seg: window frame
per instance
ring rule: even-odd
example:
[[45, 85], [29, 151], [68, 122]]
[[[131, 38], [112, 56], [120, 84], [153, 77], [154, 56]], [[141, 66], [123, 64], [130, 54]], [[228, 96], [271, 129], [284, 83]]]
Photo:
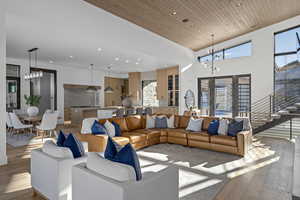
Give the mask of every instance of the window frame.
[[[9, 65], [18, 67], [19, 73], [19, 77], [9, 76], [8, 77], [6, 73], [6, 79], [5, 84], [7, 84], [7, 80], [12, 80], [17, 82], [17, 89], [18, 87], [17, 94], [17, 107], [13, 108], [12, 109], [12, 110], [17, 109], [21, 109], [21, 67], [20, 65], [12, 64], [7, 63], [5, 67], [7, 67]], [[6, 108], [6, 110], [11, 111], [7, 109], [7, 107]], [[4, 105], [6, 106], [8, 105]]]
[[[225, 52], [226, 50], [234, 48], [240, 46], [250, 43], [251, 45], [251, 55], [249, 56], [252, 56], [252, 40], [248, 40], [242, 43], [237, 44], [229, 47], [224, 48], [220, 50], [215, 51], [214, 55], [215, 54], [221, 52], [222, 52], [222, 59], [219, 60], [223, 60], [236, 59], [234, 58], [225, 58]], [[206, 54], [202, 56], [198, 56], [198, 62], [202, 63], [201, 62], [201, 59], [205, 57], [210, 56], [212, 57], [212, 54], [210, 53], [208, 54]], [[241, 57], [236, 57], [236, 58], [245, 57], [250, 57], [248, 56], [239, 56]]]

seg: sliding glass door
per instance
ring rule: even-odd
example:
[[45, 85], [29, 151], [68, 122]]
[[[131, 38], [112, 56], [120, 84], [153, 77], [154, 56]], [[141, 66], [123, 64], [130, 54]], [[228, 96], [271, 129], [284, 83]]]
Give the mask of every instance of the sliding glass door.
[[217, 77], [201, 78], [198, 79], [198, 106], [200, 110], [201, 115], [205, 115], [223, 117], [231, 117], [241, 115], [246, 116], [249, 114], [251, 105], [250, 99], [251, 87], [251, 79], [250, 75], [240, 75], [236, 76]]

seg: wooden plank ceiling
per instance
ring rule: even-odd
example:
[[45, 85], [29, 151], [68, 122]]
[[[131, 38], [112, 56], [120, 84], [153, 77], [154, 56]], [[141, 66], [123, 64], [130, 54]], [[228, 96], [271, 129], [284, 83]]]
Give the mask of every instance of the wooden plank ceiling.
[[177, 43], [186, 47], [196, 50], [209, 46], [211, 42], [211, 33], [215, 34], [215, 42], [221, 42], [233, 38], [246, 33], [281, 21], [300, 14], [300, 0], [84, 0], [111, 13], [127, 20]]

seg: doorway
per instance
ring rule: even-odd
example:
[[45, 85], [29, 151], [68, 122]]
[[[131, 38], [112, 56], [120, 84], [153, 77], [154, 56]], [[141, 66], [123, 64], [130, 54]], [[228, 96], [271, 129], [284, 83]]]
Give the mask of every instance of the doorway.
[[36, 72], [40, 72], [44, 73], [42, 77], [38, 79], [34, 79], [30, 80], [30, 95], [34, 95], [41, 96], [41, 98], [39, 106], [38, 105], [40, 114], [44, 114], [46, 110], [57, 110], [57, 72], [56, 70], [52, 70], [36, 68], [31, 68], [30, 71], [31, 73]]
[[200, 110], [201, 115], [208, 116], [228, 117], [241, 116], [241, 115], [245, 116], [249, 115], [251, 107], [251, 75], [236, 75], [234, 76], [212, 77], [202, 78], [198, 78], [198, 107]]

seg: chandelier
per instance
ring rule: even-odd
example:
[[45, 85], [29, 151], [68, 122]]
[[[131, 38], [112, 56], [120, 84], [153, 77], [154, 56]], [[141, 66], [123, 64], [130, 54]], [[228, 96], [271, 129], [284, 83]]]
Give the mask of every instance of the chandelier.
[[[38, 48], [35, 48], [28, 50], [29, 58], [29, 68], [36, 68], [37, 66], [37, 54]], [[27, 73], [24, 75], [24, 79], [27, 80], [39, 79], [43, 77], [43, 71], [39, 71], [37, 72], [33, 72]], [[32, 56], [34, 56], [34, 61], [32, 61]]]
[[216, 67], [215, 62], [215, 60], [219, 60], [220, 58], [220, 56], [216, 54], [214, 47], [214, 34], [211, 34], [211, 47], [208, 52], [208, 56], [209, 56], [205, 61], [201, 62], [204, 66], [204, 68], [210, 70], [213, 75], [217, 72], [220, 71], [220, 68]]

